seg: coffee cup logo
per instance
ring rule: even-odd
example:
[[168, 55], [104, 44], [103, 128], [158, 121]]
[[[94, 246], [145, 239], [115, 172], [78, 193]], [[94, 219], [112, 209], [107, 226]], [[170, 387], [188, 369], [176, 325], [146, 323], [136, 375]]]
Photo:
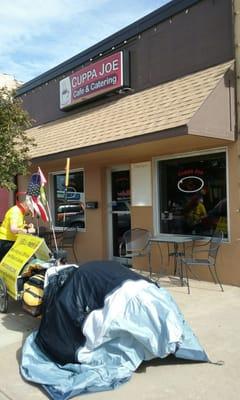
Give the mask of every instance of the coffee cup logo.
[[180, 179], [177, 184], [178, 189], [182, 192], [187, 193], [194, 193], [198, 192], [203, 188], [204, 184], [204, 183], [203, 179], [197, 176], [187, 176], [185, 177]]
[[71, 84], [69, 76], [61, 81], [60, 82], [60, 108], [64, 107], [70, 104], [71, 104]]

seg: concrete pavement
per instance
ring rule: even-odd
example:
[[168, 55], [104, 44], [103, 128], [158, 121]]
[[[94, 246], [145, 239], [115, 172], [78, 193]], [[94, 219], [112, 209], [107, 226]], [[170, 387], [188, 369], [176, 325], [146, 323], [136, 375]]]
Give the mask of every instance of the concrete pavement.
[[[160, 282], [172, 293], [180, 308], [210, 358], [214, 362], [224, 360], [224, 365], [189, 363], [172, 358], [164, 360], [155, 360], [151, 362], [142, 364], [130, 381], [114, 391], [96, 393], [75, 397], [84, 400], [124, 400], [134, 398], [141, 400], [228, 400], [236, 400], [240, 398], [240, 339], [240, 288], [228, 286], [224, 286], [224, 294], [220, 291], [218, 286], [211, 283], [191, 281], [191, 294], [187, 295], [187, 288], [173, 285], [167, 278], [162, 278]], [[11, 301], [8, 314], [0, 314], [0, 400], [43, 400], [49, 398], [39, 386], [23, 381], [19, 372], [19, 366], [22, 344], [29, 333], [38, 327], [39, 320], [28, 315], [22, 310], [20, 303]]]

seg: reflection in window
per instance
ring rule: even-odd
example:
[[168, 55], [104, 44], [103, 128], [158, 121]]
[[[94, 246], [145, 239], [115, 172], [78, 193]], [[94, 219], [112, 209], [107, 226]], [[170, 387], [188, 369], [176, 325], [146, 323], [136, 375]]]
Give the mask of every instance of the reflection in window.
[[131, 220], [130, 213], [130, 179], [129, 170], [124, 170], [122, 171], [112, 171], [112, 219], [113, 245], [113, 255], [117, 257], [119, 254], [119, 244], [121, 241], [123, 233], [130, 229]]
[[160, 232], [167, 233], [201, 235], [211, 236], [216, 229], [223, 231], [225, 237], [228, 237], [227, 226], [227, 210], [226, 187], [226, 156], [225, 152], [166, 160], [158, 162], [160, 217]]
[[70, 172], [69, 179], [69, 185], [66, 192], [65, 187], [65, 173], [53, 175], [54, 189], [54, 198], [55, 220], [55, 226], [60, 227], [72, 227], [85, 228], [85, 211], [84, 178], [83, 171], [79, 171], [75, 172]]

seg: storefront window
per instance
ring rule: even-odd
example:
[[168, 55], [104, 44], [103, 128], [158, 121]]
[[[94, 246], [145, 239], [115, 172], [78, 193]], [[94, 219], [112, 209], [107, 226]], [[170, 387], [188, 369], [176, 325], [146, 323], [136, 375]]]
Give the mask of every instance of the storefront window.
[[210, 154], [158, 161], [159, 197], [160, 232], [167, 233], [201, 235], [211, 236], [216, 229], [224, 232], [224, 237], [228, 237], [227, 222], [226, 170], [226, 155], [225, 152]]
[[85, 228], [85, 206], [84, 183], [84, 176], [83, 171], [79, 171], [75, 172], [70, 172], [69, 179], [69, 185], [66, 191], [65, 188], [65, 173], [53, 175], [54, 198], [55, 220], [55, 226], [60, 227], [70, 227]]

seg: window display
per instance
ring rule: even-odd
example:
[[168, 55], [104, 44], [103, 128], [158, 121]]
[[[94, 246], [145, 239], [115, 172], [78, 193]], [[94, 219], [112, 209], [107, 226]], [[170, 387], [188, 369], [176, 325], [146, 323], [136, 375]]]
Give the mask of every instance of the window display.
[[220, 153], [206, 154], [158, 161], [159, 197], [160, 232], [169, 233], [199, 235], [211, 236], [216, 229], [223, 231], [224, 237], [228, 237], [227, 220], [226, 172], [226, 156], [225, 152], [218, 152]]

